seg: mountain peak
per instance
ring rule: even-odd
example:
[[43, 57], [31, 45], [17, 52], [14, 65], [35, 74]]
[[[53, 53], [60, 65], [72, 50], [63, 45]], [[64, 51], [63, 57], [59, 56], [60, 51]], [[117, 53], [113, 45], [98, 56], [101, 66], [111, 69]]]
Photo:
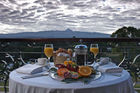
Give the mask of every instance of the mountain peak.
[[68, 28], [64, 31], [68, 32], [72, 32], [72, 30]]

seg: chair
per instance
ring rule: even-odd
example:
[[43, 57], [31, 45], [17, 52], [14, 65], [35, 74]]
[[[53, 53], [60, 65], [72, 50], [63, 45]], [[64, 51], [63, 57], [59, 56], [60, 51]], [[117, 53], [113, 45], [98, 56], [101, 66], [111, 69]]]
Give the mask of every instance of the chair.
[[122, 60], [119, 64], [118, 66], [119, 66], [125, 61], [126, 57], [125, 55]]
[[[140, 56], [140, 54], [139, 54], [133, 59], [132, 66], [132, 67], [135, 66], [136, 61]], [[134, 68], [137, 69], [135, 70], [140, 72], [139, 70], [140, 68], [140, 67]], [[133, 85], [135, 85], [137, 81], [137, 77], [136, 80]], [[135, 72], [137, 73], [139, 72]]]
[[[132, 72], [133, 73], [135, 78], [134, 77], [133, 83], [134, 81], [133, 85], [134, 87], [137, 82], [137, 75], [138, 77], [137, 73], [139, 73], [140, 73], [139, 68], [140, 69], [139, 65], [137, 65], [135, 64], [137, 60], [140, 56], [140, 54], [139, 54], [135, 56], [132, 62], [131, 62], [128, 60], [127, 59], [125, 55], [124, 57], [121, 62], [120, 62], [118, 66], [121, 66], [125, 68], [125, 70], [126, 68], [128, 72], [129, 71], [132, 76]], [[136, 90], [135, 93], [137, 93]], [[125, 63], [127, 64], [122, 64]], [[138, 69], [138, 70], [137, 71], [137, 69]], [[138, 71], [139, 71], [139, 72], [138, 72]]]
[[[133, 86], [135, 86], [137, 82], [137, 76], [140, 77], [140, 75], [137, 75], [137, 73], [140, 73], [139, 68], [140, 70], [140, 66], [136, 65], [135, 66], [136, 61], [140, 56], [140, 54], [138, 54], [133, 60], [131, 65], [132, 65], [133, 68], [136, 69], [136, 72], [134, 72], [136, 76], [135, 75], [135, 80], [133, 84]], [[137, 66], [139, 67], [134, 67]], [[136, 93], [137, 93], [137, 92], [136, 91]]]
[[138, 57], [140, 57], [140, 54], [138, 54], [134, 59], [132, 63], [133, 65], [135, 63]]
[[7, 93], [7, 84], [6, 86], [9, 76], [9, 70], [7, 70], [8, 64], [5, 60], [0, 60], [1, 65], [0, 74], [0, 82], [4, 83], [3, 84], [3, 86], [5, 93]]
[[8, 53], [4, 53], [6, 54], [2, 55], [3, 57], [0, 61], [1, 65], [0, 66], [1, 66], [0, 73], [1, 78], [0, 76], [0, 82], [3, 82], [4, 84], [3, 88], [4, 86], [4, 92], [7, 93], [7, 85], [6, 85], [8, 81], [10, 72], [19, 67], [25, 64], [24, 59], [23, 61], [21, 54], [19, 58], [19, 55], [14, 55], [14, 56]]
[[19, 60], [21, 61], [23, 65], [27, 64], [23, 59], [22, 54], [21, 56], [21, 52], [20, 55], [18, 59]]

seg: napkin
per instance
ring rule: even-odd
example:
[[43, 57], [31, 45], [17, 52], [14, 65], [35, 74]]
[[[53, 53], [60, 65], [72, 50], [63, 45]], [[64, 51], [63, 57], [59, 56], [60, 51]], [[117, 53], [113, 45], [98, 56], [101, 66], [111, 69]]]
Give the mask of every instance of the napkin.
[[108, 64], [111, 60], [109, 57], [101, 57], [100, 60], [101, 61], [97, 63], [101, 66], [102, 65]]
[[108, 64], [104, 65], [98, 67], [97, 70], [104, 73], [104, 72], [109, 73], [121, 73], [123, 70], [123, 68], [116, 66], [114, 63], [110, 62]]
[[93, 68], [96, 69], [100, 66], [108, 64], [110, 62], [110, 58], [108, 57], [101, 57], [99, 62], [93, 63]]
[[23, 66], [17, 69], [16, 68], [16, 72], [26, 74], [34, 74], [39, 73], [43, 71], [43, 66], [35, 64], [27, 64]]

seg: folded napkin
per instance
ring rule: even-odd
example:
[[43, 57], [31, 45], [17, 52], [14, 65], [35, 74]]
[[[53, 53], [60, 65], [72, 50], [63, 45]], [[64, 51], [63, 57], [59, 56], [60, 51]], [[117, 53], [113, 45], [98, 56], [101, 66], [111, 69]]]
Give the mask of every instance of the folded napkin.
[[93, 63], [93, 68], [96, 69], [100, 66], [108, 64], [110, 62], [110, 58], [108, 57], [101, 57], [99, 62]]
[[43, 66], [42, 66], [35, 64], [27, 64], [23, 66], [17, 69], [16, 68], [16, 72], [26, 74], [34, 74], [39, 73], [43, 71]]
[[98, 67], [97, 70], [104, 73], [104, 72], [109, 73], [121, 73], [123, 70], [123, 68], [116, 66], [114, 63], [110, 62], [108, 64], [104, 65]]
[[100, 60], [101, 61], [97, 63], [101, 66], [102, 65], [108, 64], [111, 60], [109, 57], [101, 57]]

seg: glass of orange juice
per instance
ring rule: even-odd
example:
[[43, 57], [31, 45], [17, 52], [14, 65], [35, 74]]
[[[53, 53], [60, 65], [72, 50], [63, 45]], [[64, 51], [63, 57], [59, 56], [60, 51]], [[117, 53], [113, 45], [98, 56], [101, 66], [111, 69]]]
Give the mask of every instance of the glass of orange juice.
[[50, 58], [53, 56], [53, 44], [45, 44], [44, 48], [44, 52], [45, 54], [48, 58], [48, 60], [49, 62], [48, 62], [50, 66]]
[[94, 57], [95, 59], [98, 53], [99, 53], [99, 49], [98, 44], [91, 44], [90, 47], [90, 53], [91, 51], [94, 55]]
[[97, 55], [99, 53], [99, 49], [98, 44], [91, 44], [90, 47], [90, 53], [91, 51], [94, 55], [94, 61], [93, 66], [96, 62], [95, 60]]

